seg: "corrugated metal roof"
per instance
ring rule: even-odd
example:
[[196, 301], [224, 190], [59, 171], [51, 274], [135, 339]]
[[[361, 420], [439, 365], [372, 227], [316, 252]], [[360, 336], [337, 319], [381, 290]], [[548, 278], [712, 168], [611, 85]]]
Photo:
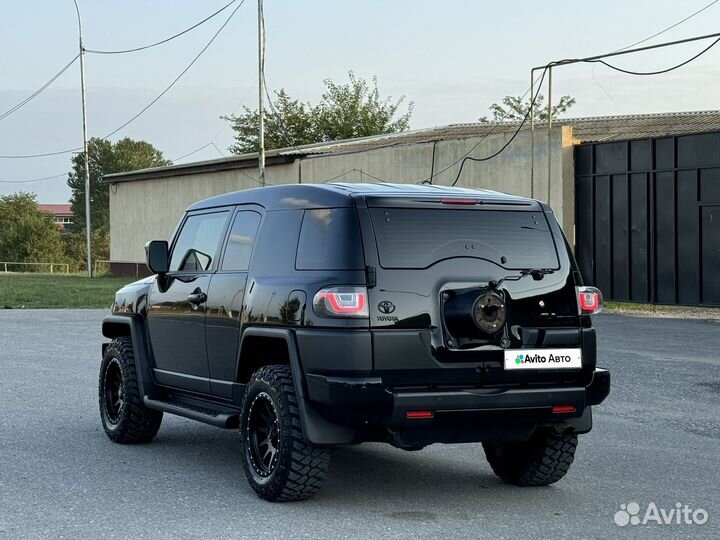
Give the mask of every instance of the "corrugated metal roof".
[[720, 131], [720, 110], [712, 111], [697, 111], [651, 114], [596, 117], [565, 119], [561, 120], [559, 124], [572, 126], [574, 139], [580, 142], [590, 142], [613, 141], [698, 133], [713, 131]]
[[[678, 135], [720, 130], [720, 110], [647, 114], [569, 118], [554, 121], [554, 125], [570, 126], [573, 130], [573, 138], [578, 142], [592, 142], [637, 139], [670, 135]], [[500, 124], [490, 123], [478, 123], [456, 124], [392, 134], [368, 137], [279, 150], [280, 155], [329, 154], [369, 150], [378, 147], [420, 143], [440, 140], [470, 138], [495, 133], [514, 132], [519, 125], [518, 121]], [[535, 129], [546, 129], [546, 122], [536, 122]], [[530, 127], [524, 126], [524, 130]]]
[[[573, 138], [577, 143], [628, 140], [716, 131], [720, 131], [720, 110], [571, 118], [554, 121], [554, 125], [571, 126]], [[271, 150], [266, 153], [268, 164], [288, 162], [303, 156], [353, 153], [393, 146], [426, 143], [437, 141], [479, 137], [489, 134], [514, 132], [520, 124], [516, 122], [498, 123], [478, 123], [456, 124], [383, 135], [321, 143]], [[151, 169], [106, 175], [104, 179], [109, 182], [127, 181], [240, 168], [253, 167], [257, 159], [257, 152], [237, 156]], [[536, 129], [545, 129], [546, 123], [536, 123]]]
[[72, 208], [70, 204], [38, 204], [38, 208], [43, 211], [51, 213], [55, 215], [72, 215]]

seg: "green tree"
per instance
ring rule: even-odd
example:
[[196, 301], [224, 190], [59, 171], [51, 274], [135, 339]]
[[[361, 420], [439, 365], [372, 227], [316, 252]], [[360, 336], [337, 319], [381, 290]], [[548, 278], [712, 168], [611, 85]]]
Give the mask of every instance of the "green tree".
[[20, 192], [15, 194], [0, 197], [0, 260], [16, 262], [64, 262], [64, 256], [60, 230], [54, 222], [52, 215], [39, 209], [35, 194]]
[[[400, 110], [405, 100], [405, 95], [397, 99], [381, 97], [376, 76], [370, 82], [357, 77], [351, 70], [348, 83], [338, 84], [329, 79], [324, 80], [325, 90], [317, 105], [292, 99], [283, 89], [275, 92], [275, 97], [265, 114], [265, 148], [271, 149], [404, 131], [408, 129], [413, 107], [413, 102], [407, 103], [407, 108], [402, 114]], [[221, 117], [230, 122], [235, 134], [235, 144], [229, 148], [232, 153], [239, 154], [259, 151], [258, 133], [259, 119], [258, 111], [245, 107], [243, 114]]]
[[[524, 119], [530, 109], [531, 99], [523, 100], [522, 96], [507, 96], [502, 99], [501, 103], [494, 103], [488, 108], [492, 115], [491, 120], [486, 116], [480, 117], [479, 122], [518, 122]], [[552, 106], [552, 119], [555, 120], [570, 109], [576, 102], [575, 98], [567, 95], [561, 97], [557, 104]], [[544, 95], [538, 94], [535, 103], [535, 119], [539, 121], [547, 121], [548, 117], [547, 105], [544, 104]]]
[[[61, 238], [66, 260], [70, 265], [72, 271], [76, 271], [83, 272], [87, 270], [87, 247], [85, 231], [84, 230], [77, 232], [66, 232], [61, 235]], [[92, 241], [92, 261], [107, 261], [109, 258], [109, 248], [110, 236], [107, 230], [98, 229], [93, 230]]]
[[[171, 161], [164, 158], [163, 153], [148, 142], [125, 138], [114, 143], [98, 138], [90, 138], [89, 146], [91, 225], [94, 230], [109, 231], [109, 187], [101, 182], [103, 175], [160, 166], [171, 165]], [[67, 185], [72, 189], [71, 200], [74, 224], [71, 229], [74, 233], [85, 229], [85, 179], [84, 152], [72, 157], [72, 169], [68, 176]]]

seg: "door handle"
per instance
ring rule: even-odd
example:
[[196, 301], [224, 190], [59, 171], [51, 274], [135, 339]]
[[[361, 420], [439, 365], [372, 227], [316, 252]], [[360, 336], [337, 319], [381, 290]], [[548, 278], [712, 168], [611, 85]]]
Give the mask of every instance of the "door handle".
[[189, 303], [196, 307], [206, 302], [207, 301], [207, 297], [206, 293], [202, 292], [195, 292], [188, 295], [187, 299]]

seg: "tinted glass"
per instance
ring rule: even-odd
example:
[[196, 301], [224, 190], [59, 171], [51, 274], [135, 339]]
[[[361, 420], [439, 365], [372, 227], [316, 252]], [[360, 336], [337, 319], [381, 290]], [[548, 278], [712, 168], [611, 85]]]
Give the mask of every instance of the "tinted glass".
[[347, 270], [362, 269], [364, 265], [364, 260], [357, 216], [354, 208], [338, 208], [336, 209], [320, 209], [308, 210], [304, 212], [297, 252], [296, 265], [297, 270]]
[[222, 270], [229, 271], [243, 271], [247, 270], [249, 266], [250, 258], [261, 217], [259, 213], [252, 211], [242, 211], [235, 216], [228, 240], [222, 264]]
[[175, 244], [171, 258], [170, 271], [192, 272], [205, 271], [210, 269], [218, 250], [218, 246], [228, 214], [228, 211], [216, 213], [202, 214], [189, 216], [186, 220]]
[[381, 266], [388, 268], [425, 268], [441, 260], [457, 257], [468, 257], [486, 259], [508, 269], [542, 268], [557, 269], [559, 264], [555, 247], [547, 221], [543, 212], [478, 210], [442, 209], [372, 208], [370, 212], [376, 236]]

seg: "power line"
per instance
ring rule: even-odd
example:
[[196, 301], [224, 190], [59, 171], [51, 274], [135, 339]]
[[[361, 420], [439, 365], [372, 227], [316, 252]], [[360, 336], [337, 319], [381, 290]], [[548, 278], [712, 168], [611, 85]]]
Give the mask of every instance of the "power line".
[[80, 55], [78, 54], [57, 73], [32, 94], [15, 105], [0, 115], [0, 120], [2, 120], [15, 112], [31, 101], [46, 89], [68, 69], [73, 65]]
[[[615, 52], [621, 52], [646, 42], [665, 33], [666, 32], [673, 29], [691, 19], [719, 2], [720, 0], [713, 0], [713, 1], [677, 22], [647, 37], [614, 51]], [[598, 87], [614, 102], [613, 98], [611, 95], [595, 77], [595, 66], [594, 64], [591, 74], [593, 80]]]
[[701, 56], [707, 52], [718, 43], [720, 42], [720, 38], [718, 38], [703, 50], [690, 58], [678, 64], [666, 69], [656, 71], [642, 72], [627, 70], [613, 65], [601, 59], [595, 60], [590, 60], [587, 62], [596, 63], [600, 63], [611, 69], [627, 74], [641, 76], [646, 76], [663, 74], [680, 68], [688, 64]]
[[161, 45], [177, 38], [193, 30], [218, 15], [237, 1], [238, 0], [233, 0], [227, 4], [204, 19], [184, 30], [169, 37], [154, 43], [134, 48], [121, 50], [108, 50], [86, 49], [84, 50], [89, 53], [110, 55], [115, 54], [122, 54], [136, 52], [152, 48]]
[[195, 154], [208, 147], [212, 145], [214, 143], [208, 143], [196, 149], [179, 157], [175, 158], [171, 160], [173, 163]]
[[276, 108], [268, 90], [267, 82], [263, 72], [263, 85], [265, 90], [265, 94], [268, 100], [268, 103], [274, 118], [280, 126], [286, 141], [287, 145], [291, 147], [297, 151], [302, 152], [293, 142], [288, 130], [284, 119], [278, 112]]
[[[142, 115], [166, 94], [190, 69], [211, 45], [241, 7], [245, 2], [245, 0], [241, 0], [237, 6], [209, 41], [193, 59], [182, 71], [163, 91], [136, 114], [127, 121], [117, 128], [100, 139], [107, 139], [126, 127]], [[22, 159], [44, 157], [61, 155], [75, 152], [82, 151], [82, 147], [53, 152], [17, 155], [0, 155], [0, 159]]]
[[43, 181], [63, 177], [67, 177], [67, 172], [55, 175], [38, 178], [23, 180], [0, 180], [0, 183], [7, 184], [26, 183], [30, 183]]
[[0, 159], [25, 159], [34, 158], [55, 156], [78, 152], [82, 151], [84, 147], [77, 147], [75, 148], [52, 152], [32, 154], [8, 155], [0, 155]]
[[[505, 118], [510, 112], [508, 109], [495, 123], [491, 129], [486, 133], [462, 156], [438, 171], [434, 172], [432, 176], [417, 182], [417, 184], [432, 184], [433, 178], [450, 169], [462, 161], [468, 156], [486, 139], [495, 132], [498, 127], [502, 125]], [[520, 97], [521, 102], [530, 92], [531, 88], [529, 87]], [[539, 94], [540, 85], [538, 85], [538, 92]], [[394, 145], [386, 145], [390, 147]]]
[[245, 0], [241, 0], [240, 2], [225, 21], [215, 33], [210, 40], [193, 59], [181, 72], [162, 92], [135, 115], [126, 122], [102, 138], [106, 139], [117, 133], [142, 115], [169, 91], [190, 69], [211, 45], [222, 31], [227, 25], [236, 13], [245, 2]]
[[679, 21], [671, 25], [664, 29], [659, 31], [654, 34], [636, 42], [619, 49], [615, 52], [623, 51], [629, 49], [646, 42], [665, 33], [666, 32], [673, 29], [694, 17], [704, 11], [711, 7], [715, 4], [719, 2], [720, 0], [713, 0], [713, 1]]
[[[216, 140], [222, 132], [226, 127], [225, 123], [216, 133], [209, 142], [200, 147], [177, 158], [170, 160], [174, 162], [178, 161], [196, 153], [210, 146], [215, 147], [219, 154], [225, 157], [225, 154], [219, 149], [215, 143]], [[245, 101], [250, 93], [254, 88], [251, 86], [242, 98], [240, 103], [233, 110], [230, 114], [230, 117], [234, 116], [240, 109], [245, 103]]]
[[474, 158], [468, 155], [463, 158], [456, 177], [450, 187], [454, 187], [459, 180], [463, 170], [464, 165], [467, 161], [482, 162], [487, 161], [492, 159], [504, 151], [514, 140], [522, 129], [529, 117], [530, 113], [533, 109], [540, 92], [541, 87], [545, 76], [549, 68], [547, 67], [543, 71], [540, 79], [537, 91], [533, 97], [529, 108], [521, 122], [511, 137], [501, 148], [491, 155], [481, 158]]
[[319, 183], [327, 183], [332, 182], [332, 181], [342, 177], [352, 172], [354, 172], [358, 169], [353, 168], [346, 171], [333, 177], [327, 179]]

